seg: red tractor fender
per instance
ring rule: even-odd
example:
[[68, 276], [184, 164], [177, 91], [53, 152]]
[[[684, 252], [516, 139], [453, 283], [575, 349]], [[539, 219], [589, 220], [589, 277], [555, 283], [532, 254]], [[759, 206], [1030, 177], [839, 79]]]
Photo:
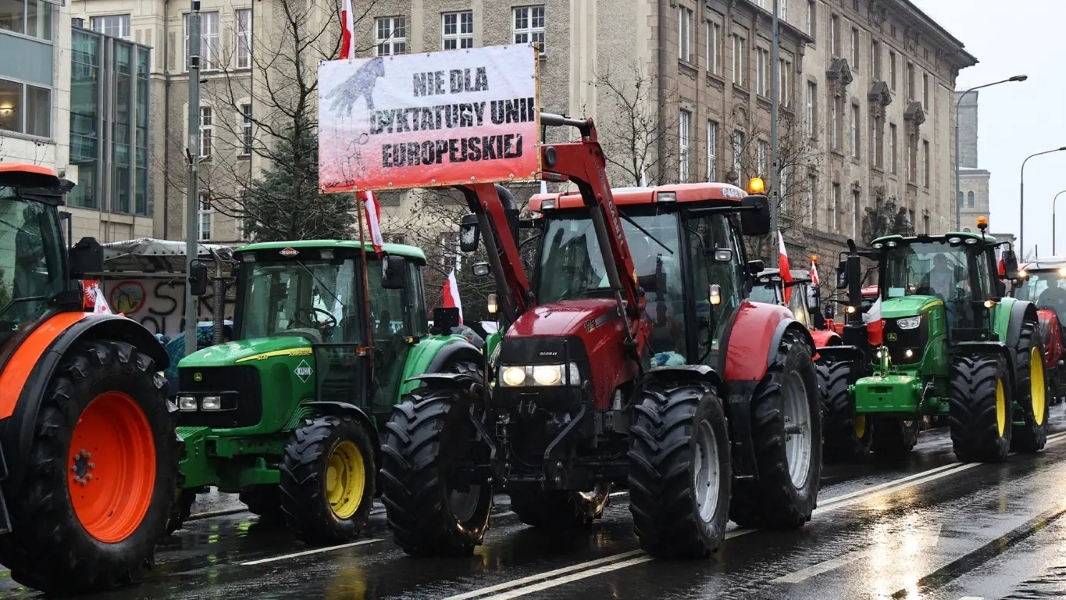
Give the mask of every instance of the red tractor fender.
[[1045, 363], [1047, 367], [1052, 369], [1056, 368], [1059, 360], [1063, 358], [1063, 354], [1066, 349], [1063, 342], [1061, 324], [1055, 311], [1051, 309], [1038, 309], [1037, 314], [1039, 321], [1039, 327], [1041, 336], [1045, 346]]
[[776, 355], [778, 345], [787, 330], [796, 331], [808, 345], [812, 358], [815, 354], [815, 344], [810, 331], [796, 320], [790, 310], [782, 306], [773, 304], [754, 303], [744, 299], [738, 308], [724, 335], [721, 344], [725, 355], [723, 379], [729, 382], [746, 381], [756, 382], [762, 380], [771, 362]]
[[840, 336], [835, 330], [812, 330], [810, 334], [813, 340], [815, 348], [821, 348], [831, 346], [841, 345], [842, 341]]

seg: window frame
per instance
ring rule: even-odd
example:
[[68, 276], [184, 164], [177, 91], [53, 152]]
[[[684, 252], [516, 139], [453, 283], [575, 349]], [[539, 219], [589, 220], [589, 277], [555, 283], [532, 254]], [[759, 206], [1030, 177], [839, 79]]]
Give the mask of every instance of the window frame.
[[236, 9], [235, 14], [236, 24], [234, 32], [235, 38], [235, 68], [239, 70], [247, 70], [252, 68], [252, 54], [253, 32], [252, 11], [249, 7], [249, 9]]
[[[131, 13], [124, 13], [122, 14], [94, 15], [90, 17], [90, 30], [102, 34], [127, 40], [131, 39]], [[119, 25], [120, 35], [114, 36], [108, 33], [102, 28], [97, 29], [97, 23], [103, 24], [109, 19], [119, 19]]]
[[691, 65], [694, 61], [693, 45], [692, 43], [693, 39], [694, 11], [690, 8], [682, 5], [678, 5], [678, 25], [677, 29], [678, 37], [678, 59]]
[[688, 183], [691, 175], [690, 162], [691, 156], [690, 151], [692, 111], [682, 108], [679, 111], [678, 134], [678, 148], [679, 152], [678, 161], [678, 178], [680, 183]]
[[210, 159], [213, 154], [214, 128], [213, 121], [214, 114], [211, 106], [202, 105], [199, 112], [200, 116], [199, 132], [200, 152], [200, 158], [204, 160]]
[[[441, 13], [441, 50], [453, 50], [474, 48], [474, 18], [472, 9], [463, 11], [451, 11]], [[454, 33], [448, 33], [448, 18], [454, 18]], [[469, 25], [469, 31], [464, 31], [465, 25]], [[464, 24], [464, 22], [468, 16], [469, 22]], [[448, 47], [449, 41], [455, 45]]]
[[238, 157], [247, 157], [251, 156], [254, 142], [253, 137], [253, 129], [254, 125], [253, 118], [253, 107], [251, 103], [241, 103], [239, 116], [240, 120], [241, 132], [240, 148]]
[[715, 75], [720, 75], [721, 69], [721, 25], [714, 21], [708, 19], [707, 24], [706, 42], [707, 44], [707, 68], [709, 72]]
[[707, 163], [706, 178], [708, 182], [712, 182], [716, 180], [717, 176], [717, 145], [719, 125], [716, 121], [710, 120], [707, 123], [707, 139], [706, 143], [707, 159]]
[[[218, 47], [220, 31], [220, 11], [204, 11], [199, 13], [201, 19], [200, 50], [201, 65], [199, 69], [201, 73], [216, 71], [220, 68], [216, 51]], [[189, 24], [191, 13], [184, 13], [183, 18], [184, 48], [185, 57], [184, 72], [188, 73], [190, 69], [190, 47]], [[210, 24], [213, 20], [214, 26], [214, 31], [212, 34]]]
[[[197, 209], [197, 241], [208, 241], [212, 240], [213, 220], [214, 209], [212, 200], [207, 192], [201, 192]], [[205, 229], [204, 224], [206, 223], [206, 236], [204, 235]]]
[[[391, 56], [407, 54], [407, 20], [405, 15], [375, 17], [374, 21], [374, 28], [375, 44], [374, 48], [375, 56]], [[387, 37], [382, 37], [381, 33], [383, 24], [387, 24]], [[395, 35], [398, 28], [404, 32], [402, 36]], [[383, 53], [383, 49], [387, 47], [389, 52]]]
[[[512, 35], [512, 42], [518, 44], [533, 43], [539, 34], [539, 54], [543, 57], [546, 53], [546, 6], [542, 4], [512, 7], [511, 17]], [[525, 12], [526, 27], [518, 27], [519, 12]], [[534, 26], [537, 8], [540, 12], [540, 27]], [[520, 35], [527, 36], [523, 41], [518, 39]]]
[[[4, 134], [13, 134], [30, 138], [50, 141], [54, 139], [55, 129], [53, 121], [53, 115], [55, 107], [55, 88], [48, 86], [43, 86], [8, 77], [0, 77], [2, 81], [12, 84], [17, 85], [19, 89], [17, 106], [12, 107], [12, 111], [17, 113], [21, 121], [17, 129], [8, 129], [0, 126], [0, 142]], [[29, 132], [30, 117], [29, 112], [29, 88], [46, 91], [48, 97], [47, 108], [47, 131], [45, 135]]]
[[738, 33], [733, 33], [733, 64], [732, 83], [737, 87], [745, 88], [745, 72], [746, 68], [745, 59], [745, 48], [746, 38]]

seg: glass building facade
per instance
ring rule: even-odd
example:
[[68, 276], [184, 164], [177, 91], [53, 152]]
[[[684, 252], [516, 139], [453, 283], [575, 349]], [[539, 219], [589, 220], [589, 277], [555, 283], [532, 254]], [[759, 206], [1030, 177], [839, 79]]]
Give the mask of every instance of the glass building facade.
[[78, 184], [69, 196], [69, 205], [116, 213], [146, 216], [150, 214], [148, 180], [149, 59], [150, 48], [128, 41], [74, 26], [72, 30], [72, 54], [70, 126], [70, 164], [78, 167]]
[[53, 117], [53, 69], [54, 63], [53, 24], [58, 8], [54, 9], [51, 2], [43, 0], [0, 0], [0, 87], [0, 137], [11, 135], [40, 141], [52, 139], [51, 125]]

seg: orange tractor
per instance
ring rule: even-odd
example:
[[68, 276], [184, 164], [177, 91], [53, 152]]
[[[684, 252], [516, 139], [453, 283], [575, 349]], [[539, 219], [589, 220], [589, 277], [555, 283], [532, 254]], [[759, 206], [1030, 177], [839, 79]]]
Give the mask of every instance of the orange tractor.
[[123, 586], [135, 580], [152, 564], [154, 545], [164, 533], [177, 483], [179, 449], [175, 429], [176, 406], [168, 405], [164, 378], [156, 374], [169, 364], [162, 347], [145, 327], [119, 315], [86, 313], [79, 278], [102, 269], [103, 249], [94, 238], [84, 238], [68, 251], [60, 224], [59, 208], [73, 184], [41, 166], [0, 163], [0, 390], [0, 563], [9, 568], [15, 581], [47, 593], [81, 593]]

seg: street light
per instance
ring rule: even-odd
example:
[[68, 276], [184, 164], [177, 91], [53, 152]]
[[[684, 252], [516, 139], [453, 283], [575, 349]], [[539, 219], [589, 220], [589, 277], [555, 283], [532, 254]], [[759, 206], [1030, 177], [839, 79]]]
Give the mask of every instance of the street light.
[[969, 93], [976, 90], [1008, 82], [1022, 82], [1027, 80], [1027, 75], [1017, 75], [1007, 79], [974, 87], [963, 92], [959, 97], [956, 103], [955, 146], [955, 169], [956, 191], [956, 231], [961, 231], [961, 213], [962, 203], [960, 199], [961, 192], [960, 169], [960, 138], [959, 134], [960, 126], [959, 109], [962, 99]]
[[1024, 160], [1021, 167], [1020, 182], [1019, 215], [1019, 240], [1020, 258], [1024, 260], [1025, 253], [1024, 238], [1024, 171], [1026, 162], [1030, 159], [1034, 157], [1061, 151], [1066, 151], [1066, 146], [1036, 153], [1031, 155]]
[[1057, 193], [1053, 200], [1053, 227], [1052, 236], [1053, 248], [1052, 255], [1057, 257], [1056, 246], [1056, 230], [1057, 226], [1056, 213], [1056, 209], [1058, 197], [1064, 193], [1066, 193], [1066, 189]]

